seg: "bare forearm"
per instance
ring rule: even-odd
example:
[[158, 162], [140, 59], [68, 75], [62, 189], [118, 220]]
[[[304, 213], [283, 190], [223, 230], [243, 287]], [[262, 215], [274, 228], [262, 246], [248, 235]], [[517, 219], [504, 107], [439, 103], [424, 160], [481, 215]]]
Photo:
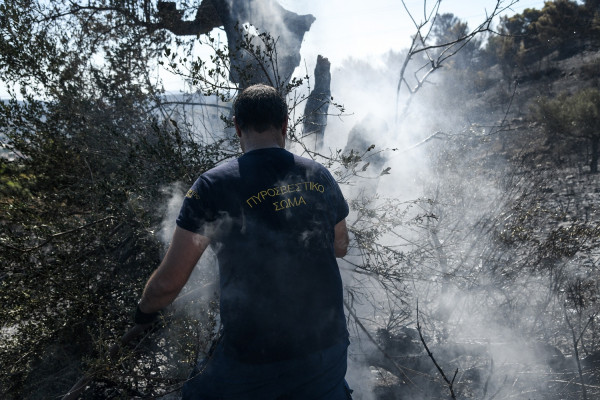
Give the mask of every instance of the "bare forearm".
[[152, 313], [161, 310], [173, 302], [187, 281], [196, 263], [208, 245], [210, 240], [206, 237], [184, 230], [180, 228], [176, 228], [170, 247], [161, 264], [151, 276], [146, 285], [141, 299], [139, 305], [139, 309], [144, 313]]
[[173, 302], [182, 288], [167, 288], [154, 273], [146, 285], [139, 304], [141, 311], [148, 313], [152, 313], [163, 309]]

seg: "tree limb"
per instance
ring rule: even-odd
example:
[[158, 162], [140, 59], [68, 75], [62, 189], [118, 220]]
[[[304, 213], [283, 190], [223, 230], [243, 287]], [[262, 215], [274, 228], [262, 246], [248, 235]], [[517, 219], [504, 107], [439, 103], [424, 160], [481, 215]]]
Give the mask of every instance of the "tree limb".
[[419, 314], [418, 301], [417, 304], [417, 330], [419, 334], [420, 339], [429, 357], [432, 361], [440, 374], [447, 385], [451, 395], [451, 399], [456, 399], [456, 395], [455, 395], [453, 386], [456, 376], [458, 372], [458, 368], [456, 369], [453, 377], [451, 381], [447, 378], [443, 370], [437, 362], [437, 361], [434, 357], [432, 352], [430, 351], [422, 334], [422, 330], [420, 324], [419, 318]]

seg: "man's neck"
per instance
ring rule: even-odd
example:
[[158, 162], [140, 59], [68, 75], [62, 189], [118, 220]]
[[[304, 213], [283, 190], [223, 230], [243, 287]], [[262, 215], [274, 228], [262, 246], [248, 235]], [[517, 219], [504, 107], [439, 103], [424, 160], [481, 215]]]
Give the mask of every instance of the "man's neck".
[[255, 150], [263, 149], [268, 148], [280, 148], [282, 147], [276, 144], [268, 145], [255, 144], [257, 145], [250, 144], [246, 144], [246, 146], [244, 146], [243, 151], [245, 153]]
[[250, 151], [255, 150], [266, 148], [282, 148], [286, 145], [282, 134], [275, 130], [272, 131], [267, 131], [259, 133], [255, 132], [251, 132], [243, 133], [241, 139], [242, 151], [245, 153]]

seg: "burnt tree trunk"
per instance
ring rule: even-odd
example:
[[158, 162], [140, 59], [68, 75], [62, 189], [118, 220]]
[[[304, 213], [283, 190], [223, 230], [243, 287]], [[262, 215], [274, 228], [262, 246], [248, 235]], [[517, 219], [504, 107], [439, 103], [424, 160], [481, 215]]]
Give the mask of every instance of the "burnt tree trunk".
[[[241, 89], [253, 84], [260, 83], [270, 84], [282, 91], [288, 83], [293, 72], [300, 62], [300, 49], [304, 35], [310, 28], [315, 19], [312, 15], [299, 15], [285, 9], [274, 0], [203, 0], [198, 8], [194, 22], [182, 20], [183, 12], [177, 10], [174, 2], [158, 1], [158, 16], [161, 21], [161, 27], [177, 35], [195, 35], [204, 34], [216, 27], [223, 26], [226, 33], [231, 59], [230, 80], [239, 85]], [[255, 27], [259, 34], [268, 33], [276, 43], [276, 59], [264, 61], [256, 59], [253, 54], [242, 48], [242, 43], [250, 33], [244, 31], [243, 25], [247, 23]], [[260, 40], [255, 40], [252, 44], [260, 47]]]
[[315, 85], [307, 100], [304, 112], [303, 136], [306, 137], [310, 136], [310, 142], [314, 144], [314, 151], [321, 152], [323, 145], [323, 140], [327, 121], [328, 109], [331, 97], [331, 92], [330, 85], [331, 81], [330, 66], [328, 59], [319, 55], [317, 59], [314, 75]]

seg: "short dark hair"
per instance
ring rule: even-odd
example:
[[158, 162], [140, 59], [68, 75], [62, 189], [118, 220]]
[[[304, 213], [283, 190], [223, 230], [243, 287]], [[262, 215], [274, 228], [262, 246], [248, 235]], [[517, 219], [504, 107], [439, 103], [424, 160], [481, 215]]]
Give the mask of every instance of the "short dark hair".
[[243, 130], [247, 128], [252, 129], [260, 133], [270, 128], [281, 128], [287, 118], [287, 105], [283, 97], [278, 93], [276, 89], [270, 86], [262, 84], [259, 84], [250, 86], [241, 92], [234, 101], [233, 109], [237, 124]]

